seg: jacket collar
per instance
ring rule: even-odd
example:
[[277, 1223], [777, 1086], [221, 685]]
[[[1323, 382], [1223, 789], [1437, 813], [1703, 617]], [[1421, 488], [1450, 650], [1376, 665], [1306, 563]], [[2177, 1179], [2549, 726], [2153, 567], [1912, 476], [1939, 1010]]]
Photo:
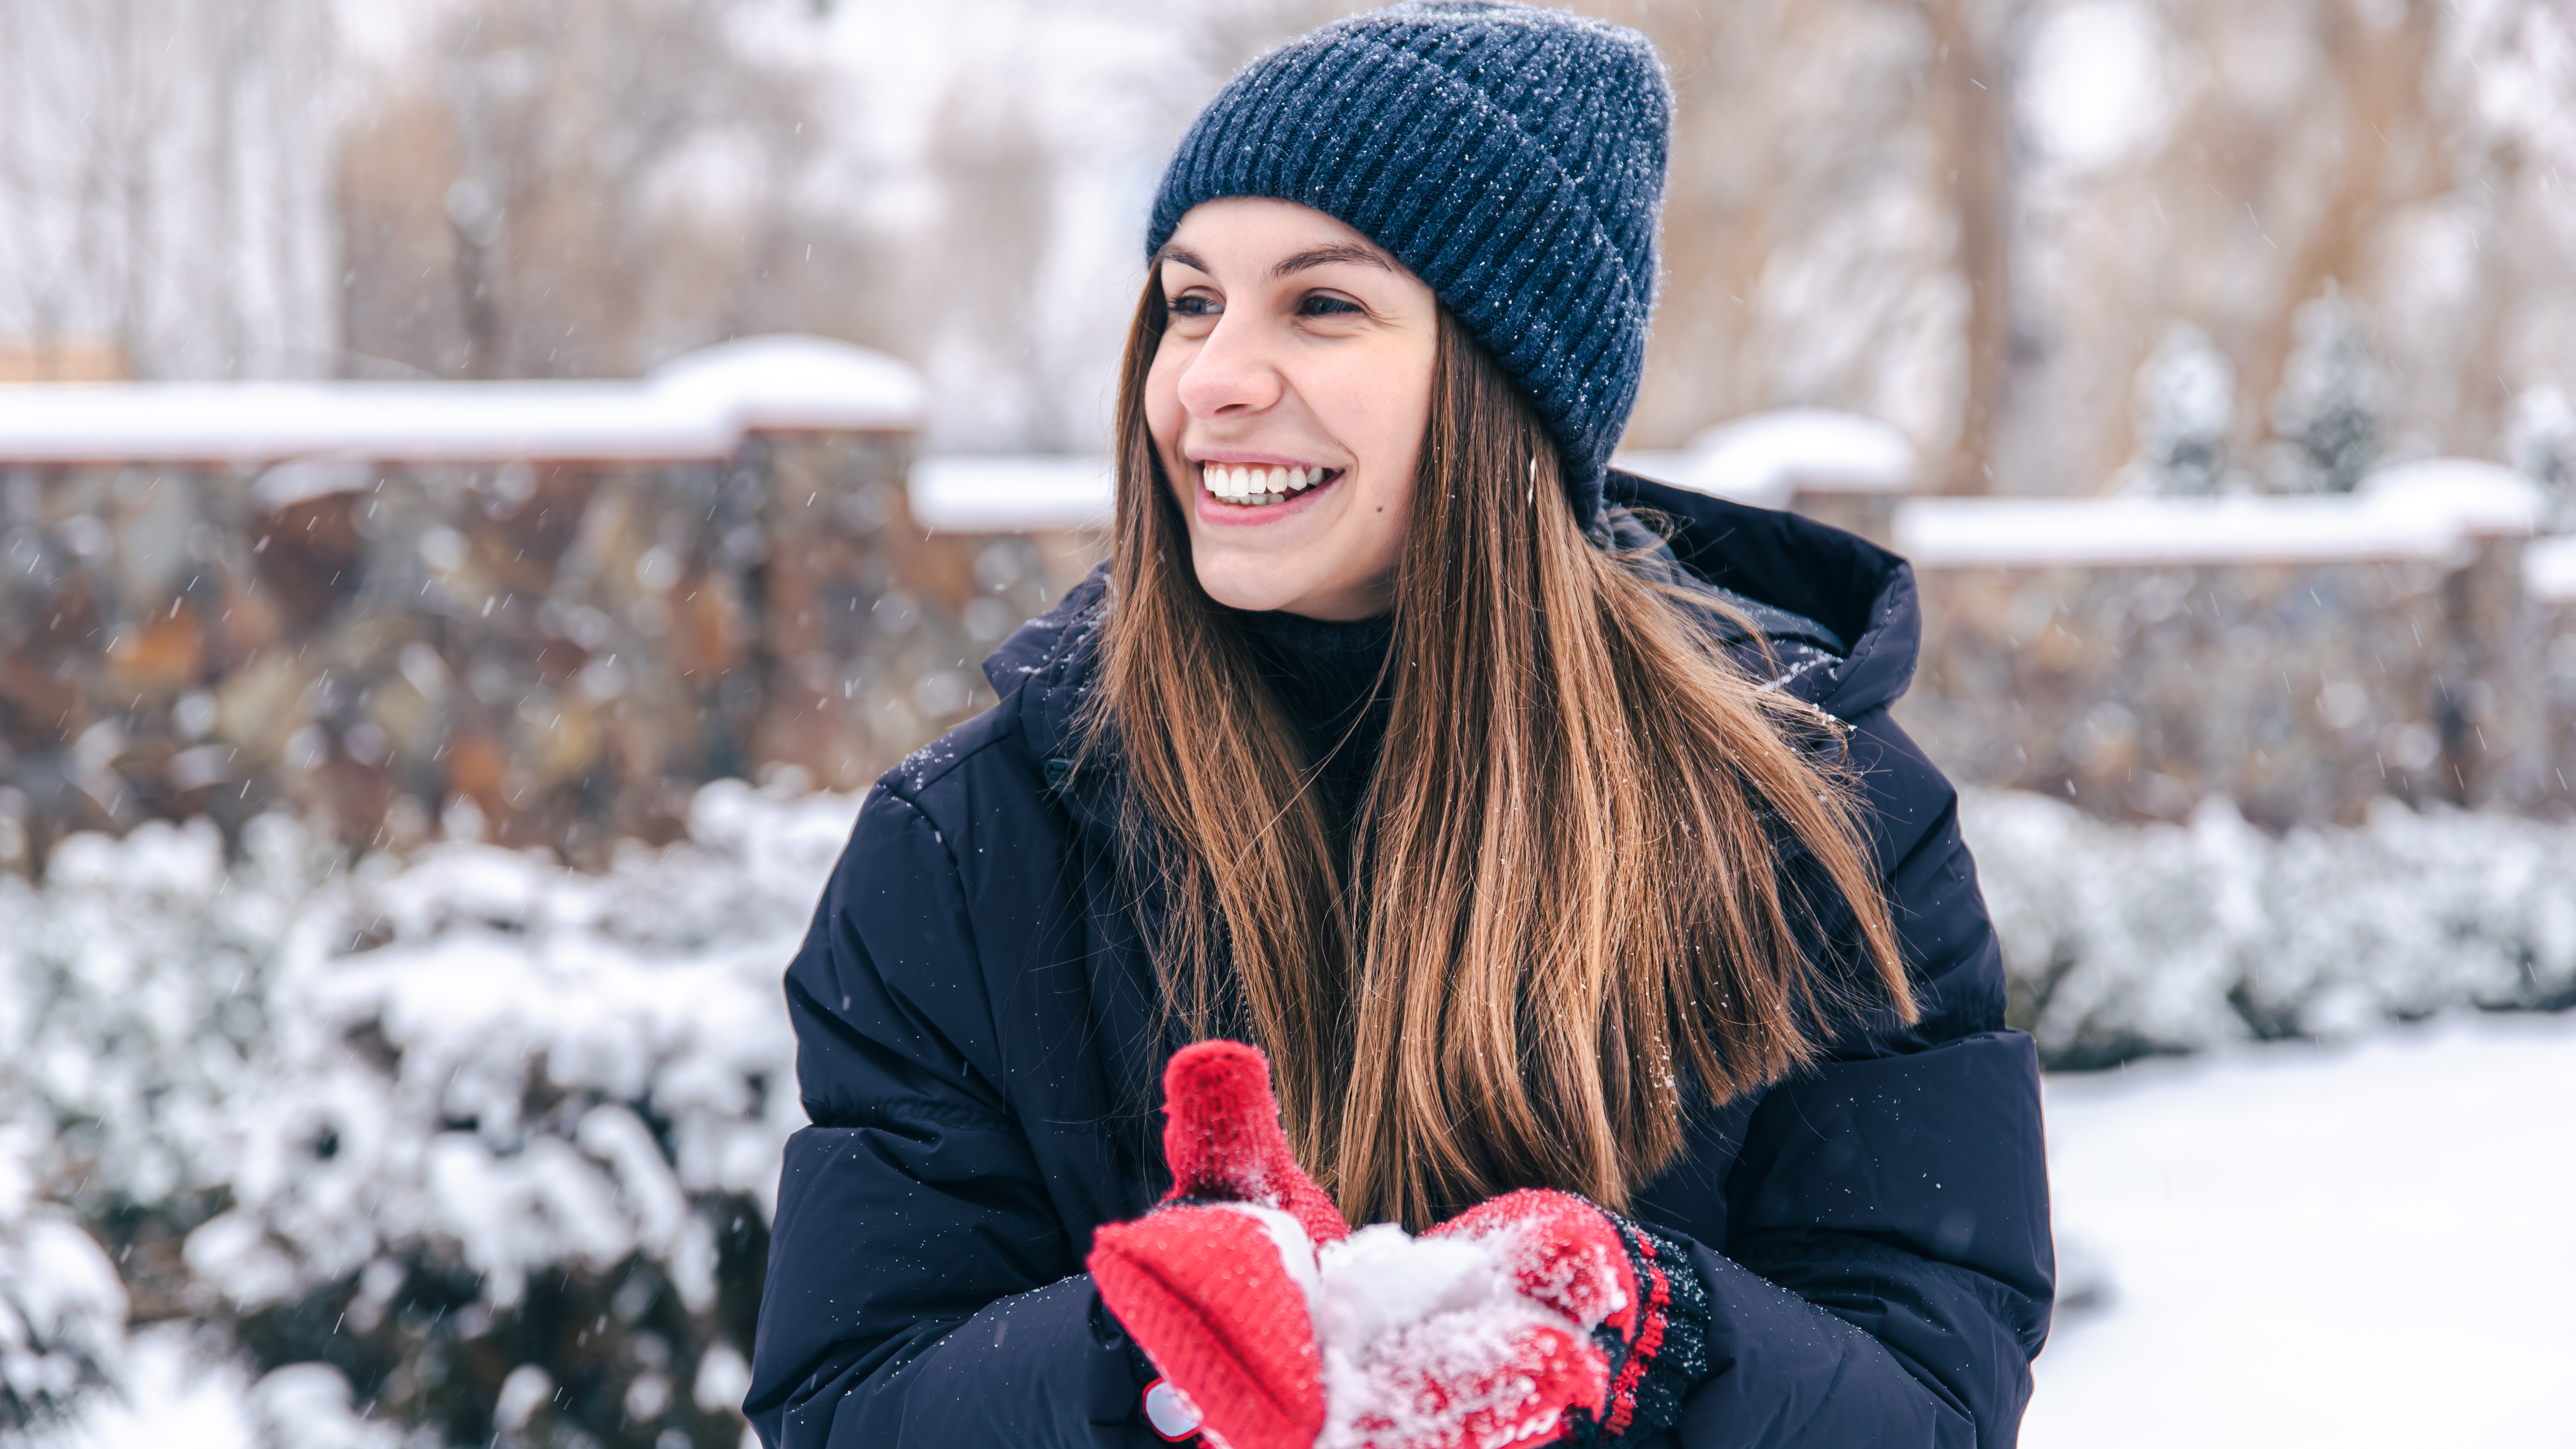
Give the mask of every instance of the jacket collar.
[[[1118, 802], [1114, 791], [1076, 787], [1076, 762], [1084, 744], [1084, 708], [1098, 673], [1101, 626], [1109, 604], [1108, 564], [1097, 565], [1048, 611], [1017, 628], [984, 663], [984, 670], [1005, 711], [1015, 711], [1022, 743], [1043, 770], [1046, 786], [1086, 829], [1118, 838]], [[1115, 754], [1086, 762], [1085, 774], [1103, 774], [1116, 770]]]

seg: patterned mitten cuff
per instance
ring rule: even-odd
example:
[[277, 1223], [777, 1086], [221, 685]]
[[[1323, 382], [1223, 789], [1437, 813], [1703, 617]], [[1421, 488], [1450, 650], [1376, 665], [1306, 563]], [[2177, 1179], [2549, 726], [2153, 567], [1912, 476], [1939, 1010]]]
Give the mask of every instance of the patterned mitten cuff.
[[1623, 1444], [1644, 1442], [1678, 1422], [1686, 1393], [1711, 1373], [1708, 1339], [1711, 1319], [1711, 1297], [1684, 1244], [1605, 1209], [1627, 1250], [1644, 1309], [1633, 1336], [1622, 1336], [1605, 1323], [1593, 1335], [1610, 1362], [1610, 1393], [1605, 1412], [1597, 1423], [1579, 1422], [1564, 1442], [1578, 1449], [1615, 1449]]

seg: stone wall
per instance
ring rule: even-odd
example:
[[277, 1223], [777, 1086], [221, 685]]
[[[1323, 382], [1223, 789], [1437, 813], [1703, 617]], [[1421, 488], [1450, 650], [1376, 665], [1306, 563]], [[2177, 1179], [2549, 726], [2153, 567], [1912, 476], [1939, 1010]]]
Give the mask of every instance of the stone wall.
[[[852, 789], [993, 700], [977, 665], [999, 638], [1060, 595], [1102, 551], [1100, 534], [932, 533], [912, 518], [903, 434], [764, 434], [722, 465], [278, 469], [22, 468], [0, 474], [0, 865], [33, 871], [64, 832], [205, 813], [228, 829], [278, 806], [324, 821], [349, 847], [402, 846], [442, 830], [558, 849], [572, 863], [597, 864], [616, 838], [674, 839], [688, 792], [707, 779], [793, 769], [816, 785]], [[2045, 791], [2106, 819], [2181, 818], [2205, 795], [2225, 794], [2261, 826], [2357, 821], [2375, 797], [2566, 814], [2576, 759], [2576, 608], [2536, 600], [2521, 587], [2523, 541], [2492, 536], [2462, 555], [2186, 566], [1923, 566], [1924, 664], [1899, 716], [1960, 782]], [[1885, 537], [1884, 512], [1844, 519]]]
[[725, 464], [271, 469], [15, 468], [0, 477], [0, 867], [32, 871], [64, 832], [206, 813], [227, 828], [278, 805], [324, 820], [353, 848], [405, 844], [443, 827], [596, 862], [614, 838], [672, 839], [691, 788], [708, 778], [790, 767], [833, 787], [854, 787], [992, 701], [976, 665], [994, 642], [1078, 577], [1095, 545], [1082, 537], [931, 535], [913, 524], [904, 487], [910, 442], [904, 435], [763, 435]]
[[2258, 825], [2358, 823], [2375, 797], [2564, 814], [2572, 803], [2562, 777], [2576, 730], [2576, 621], [2567, 609], [2525, 597], [2519, 538], [2487, 538], [2460, 560], [2399, 559], [2193, 566], [1926, 568], [1920, 574], [1927, 634], [1921, 674], [1898, 714], [1942, 766], [1962, 781], [2052, 793], [2106, 819], [2182, 818], [2203, 795], [2226, 794]]

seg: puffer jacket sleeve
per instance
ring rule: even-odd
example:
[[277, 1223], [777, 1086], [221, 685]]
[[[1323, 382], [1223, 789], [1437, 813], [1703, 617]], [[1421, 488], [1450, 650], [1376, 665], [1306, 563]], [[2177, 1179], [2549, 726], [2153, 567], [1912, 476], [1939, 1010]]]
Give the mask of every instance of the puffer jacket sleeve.
[[870, 796], [786, 982], [808, 1126], [787, 1143], [746, 1413], [769, 1449], [1036, 1446], [1094, 1449], [1156, 1442], [1138, 1421], [1133, 1351], [1095, 1293], [1004, 1092], [972, 920], [947, 840], [917, 805], [881, 784]]
[[1696, 1123], [1689, 1157], [1651, 1190], [1640, 1211], [1687, 1233], [1714, 1306], [1711, 1377], [1689, 1396], [1674, 1437], [1687, 1449], [1860, 1444], [1995, 1449], [2014, 1444], [2054, 1291], [2036, 1056], [2029, 1037], [2004, 1029], [2001, 960], [1946, 781], [1882, 709], [1856, 720], [1852, 755], [1875, 810], [1874, 843], [1923, 1018], [1910, 1028], [1887, 1020], [1844, 1036], [1826, 1062]]

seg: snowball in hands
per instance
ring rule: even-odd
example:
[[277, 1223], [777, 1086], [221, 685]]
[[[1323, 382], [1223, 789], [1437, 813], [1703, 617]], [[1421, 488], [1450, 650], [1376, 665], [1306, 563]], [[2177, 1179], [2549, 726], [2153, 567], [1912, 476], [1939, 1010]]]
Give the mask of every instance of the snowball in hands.
[[1202, 1042], [1177, 1053], [1166, 1072], [1166, 1152], [1176, 1183], [1161, 1205], [1141, 1219], [1100, 1229], [1089, 1263], [1103, 1301], [1187, 1403], [1204, 1413], [1208, 1442], [1237, 1449], [1522, 1449], [1561, 1437], [1570, 1409], [1599, 1414], [1609, 1395], [1607, 1359], [1588, 1335], [1606, 1319], [1622, 1329], [1635, 1319], [1633, 1281], [1608, 1219], [1577, 1199], [1554, 1193], [1511, 1193], [1417, 1239], [1388, 1224], [1352, 1234], [1288, 1149], [1261, 1054], [1237, 1042]]
[[1607, 1393], [1606, 1362], [1583, 1324], [1522, 1294], [1516, 1246], [1509, 1237], [1410, 1237], [1394, 1224], [1380, 1224], [1323, 1247], [1307, 1288], [1323, 1365], [1327, 1418], [1316, 1449], [1439, 1449], [1545, 1443], [1562, 1433], [1565, 1408], [1598, 1406]]
[[1294, 1216], [1255, 1204], [1239, 1203], [1197, 1209], [1239, 1215], [1256, 1222], [1303, 1299], [1320, 1362], [1324, 1422], [1314, 1449], [1508, 1449], [1551, 1442], [1565, 1432], [1568, 1408], [1598, 1409], [1608, 1394], [1607, 1361], [1588, 1333], [1605, 1315], [1628, 1306], [1607, 1262], [1582, 1265], [1599, 1273], [1571, 1296], [1591, 1308], [1584, 1322], [1526, 1295], [1536, 1256], [1526, 1234], [1512, 1226], [1484, 1236], [1436, 1232], [1413, 1238], [1394, 1224], [1373, 1225], [1316, 1249]]

